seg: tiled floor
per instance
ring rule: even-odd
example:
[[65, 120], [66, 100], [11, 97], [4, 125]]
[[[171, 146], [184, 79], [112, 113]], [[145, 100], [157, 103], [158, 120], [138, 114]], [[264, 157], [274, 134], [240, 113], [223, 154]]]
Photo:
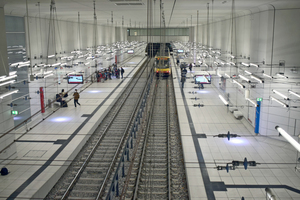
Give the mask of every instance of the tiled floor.
[[[218, 90], [212, 85], [204, 85], [204, 89], [195, 89], [191, 79], [187, 79], [182, 92], [177, 77], [174, 81], [177, 104], [183, 147], [190, 199], [229, 200], [237, 200], [242, 198], [254, 200], [261, 200], [266, 199], [265, 187], [269, 187], [275, 195], [277, 199], [288, 200], [300, 200], [300, 173], [295, 170], [296, 157], [297, 157], [295, 149], [287, 142], [273, 137], [255, 136], [254, 129], [245, 119], [237, 120], [227, 109], [218, 97]], [[225, 170], [217, 170], [216, 166], [225, 166], [234, 160], [239, 161], [243, 161], [245, 157], [250, 161], [255, 161], [260, 164], [256, 166], [250, 166], [245, 170], [243, 164], [228, 172]], [[238, 134], [240, 137], [230, 139], [214, 137], [219, 134], [227, 134], [228, 131], [233, 134]], [[180, 68], [173, 66], [173, 75], [180, 78]], [[202, 107], [194, 107], [194, 104], [198, 105], [199, 103], [205, 105]], [[199, 137], [200, 134], [205, 134], [206, 138]], [[200, 69], [196, 67], [192, 73], [194, 73]], [[188, 78], [191, 74], [188, 70]]]
[[[125, 63], [126, 66], [124, 79], [116, 79], [114, 78], [103, 83], [94, 83], [86, 87], [86, 83], [77, 88], [80, 92], [80, 97], [79, 101], [81, 105], [75, 108], [72, 100], [68, 103], [68, 107], [59, 109], [55, 106], [48, 108], [44, 114], [39, 114], [30, 122], [25, 126], [16, 130], [14, 133], [17, 139], [14, 146], [15, 158], [10, 160], [6, 160], [9, 164], [5, 165], [10, 171], [9, 175], [0, 177], [0, 199], [14, 199], [15, 197], [24, 199], [35, 198], [43, 198], [56, 182], [71, 161], [84, 144], [90, 134], [92, 134], [101, 121], [107, 111], [107, 109], [126, 85], [134, 73], [139, 67], [138, 63], [145, 57], [141, 55], [130, 60], [130, 63]], [[38, 104], [38, 99], [35, 92], [39, 85], [38, 81], [31, 83], [31, 96], [34, 97], [32, 104]], [[55, 94], [57, 89], [59, 91], [64, 87], [69, 87], [63, 82], [60, 88], [48, 88], [47, 93], [51, 93], [51, 89], [56, 90], [52, 93]], [[32, 106], [32, 113], [36, 112], [40, 109], [39, 105]], [[73, 93], [73, 89], [68, 95]]]

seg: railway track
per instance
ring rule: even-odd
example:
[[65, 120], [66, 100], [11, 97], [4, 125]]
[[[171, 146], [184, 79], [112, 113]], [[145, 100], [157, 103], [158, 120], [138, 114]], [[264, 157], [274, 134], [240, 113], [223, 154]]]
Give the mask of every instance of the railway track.
[[65, 173], [47, 196], [46, 199], [101, 199], [105, 192], [105, 188], [109, 181], [111, 175], [115, 169], [115, 165], [118, 160], [129, 130], [132, 125], [132, 121], [135, 115], [145, 89], [148, 78], [148, 72], [147, 68], [150, 61], [149, 58], [146, 63], [132, 80], [110, 111], [101, 124], [87, 142]]
[[159, 78], [152, 86], [153, 94], [149, 96], [148, 102], [151, 101], [152, 103], [148, 105], [149, 113], [148, 121], [145, 121], [145, 130], [137, 142], [138, 144], [135, 151], [132, 156], [131, 163], [128, 167], [127, 176], [124, 181], [125, 182], [119, 199], [188, 199], [188, 196], [183, 159], [179, 129], [172, 79], [170, 78]]

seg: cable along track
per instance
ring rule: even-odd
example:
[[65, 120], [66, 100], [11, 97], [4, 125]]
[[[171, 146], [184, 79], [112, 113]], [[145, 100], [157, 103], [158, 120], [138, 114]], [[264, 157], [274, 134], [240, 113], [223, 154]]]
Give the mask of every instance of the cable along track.
[[[148, 103], [149, 114], [148, 121], [145, 121], [143, 134], [137, 139], [138, 146], [135, 147], [132, 157], [130, 165], [127, 164], [127, 176], [124, 181], [123, 189], [119, 198], [117, 199], [188, 199], [188, 194], [186, 182], [182, 151], [177, 112], [172, 79], [170, 78], [159, 78], [152, 86], [153, 94], [149, 96]], [[110, 197], [108, 199], [114, 199]]]
[[46, 199], [99, 199], [104, 192], [106, 184], [107, 184], [114, 169], [114, 165], [119, 158], [119, 154], [124, 144], [128, 131], [132, 124], [132, 120], [136, 114], [138, 106], [139, 105], [146, 86], [148, 71], [147, 67], [151, 59], [147, 59], [143, 65], [139, 70], [120, 97], [112, 107], [100, 125], [86, 143], [85, 145], [58, 182], [49, 193]]

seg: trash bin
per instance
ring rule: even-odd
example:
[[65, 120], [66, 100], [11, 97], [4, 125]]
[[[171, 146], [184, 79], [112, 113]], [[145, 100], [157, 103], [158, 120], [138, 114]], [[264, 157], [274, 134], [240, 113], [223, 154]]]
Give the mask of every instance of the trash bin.
[[48, 99], [48, 107], [51, 108], [53, 107], [53, 103], [50, 103], [53, 101], [50, 99]]

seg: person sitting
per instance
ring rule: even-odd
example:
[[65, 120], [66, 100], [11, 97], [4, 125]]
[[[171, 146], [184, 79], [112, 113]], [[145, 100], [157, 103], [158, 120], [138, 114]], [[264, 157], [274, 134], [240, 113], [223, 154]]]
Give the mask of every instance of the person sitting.
[[60, 102], [60, 107], [68, 107], [68, 106], [65, 100], [63, 100], [62, 95], [62, 93], [58, 94], [56, 94], [56, 102]]
[[63, 97], [65, 98], [68, 97], [68, 93], [63, 91], [65, 90], [63, 88], [61, 92], [62, 96]]

